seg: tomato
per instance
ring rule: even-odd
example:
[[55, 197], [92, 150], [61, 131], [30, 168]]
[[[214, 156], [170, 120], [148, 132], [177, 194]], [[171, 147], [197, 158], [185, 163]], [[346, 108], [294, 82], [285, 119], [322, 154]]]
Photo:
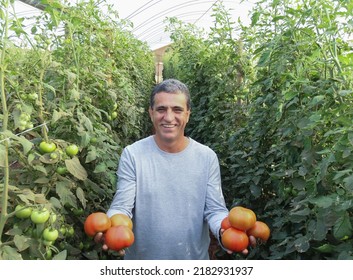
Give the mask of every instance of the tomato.
[[58, 168], [57, 166], [56, 172], [61, 175], [62, 175], [66, 174], [67, 170], [68, 169], [64, 166], [59, 166]]
[[229, 217], [229, 221], [232, 226], [233, 227], [237, 229], [245, 231], [249, 229], [255, 224], [256, 220], [256, 216], [254, 212], [250, 209], [244, 207], [238, 206], [236, 206], [231, 209], [228, 216]]
[[50, 143], [48, 143], [44, 141], [42, 141], [39, 146], [39, 150], [43, 153], [50, 153], [56, 150], [56, 144], [52, 142]]
[[57, 229], [45, 228], [42, 235], [44, 240], [50, 241], [54, 241], [58, 238], [59, 234], [58, 230]]
[[30, 207], [26, 207], [21, 205], [17, 205], [15, 209], [16, 212], [15, 215], [17, 218], [24, 219], [30, 217], [32, 212], [32, 208]]
[[49, 247], [48, 249], [47, 247], [45, 257], [46, 260], [50, 260], [52, 257], [52, 251]]
[[73, 208], [72, 211], [73, 212], [75, 216], [79, 216], [83, 214], [84, 214], [84, 209], [82, 208], [77, 208], [79, 209]]
[[107, 245], [109, 249], [116, 251], [117, 251], [121, 250], [130, 246], [134, 243], [134, 235], [132, 231], [129, 227], [125, 226], [113, 226], [108, 229], [104, 235], [105, 244]]
[[46, 222], [49, 218], [50, 216], [50, 212], [45, 208], [41, 209], [42, 210], [37, 209], [33, 210], [30, 217], [31, 217], [32, 222], [36, 224], [42, 224]]
[[75, 231], [74, 230], [73, 226], [69, 226], [66, 231], [66, 235], [67, 237], [71, 237], [74, 236]]
[[68, 146], [67, 145], [65, 152], [66, 150], [66, 154], [70, 156], [75, 156], [78, 152], [79, 150], [77, 145], [73, 144], [72, 144]]
[[111, 217], [110, 218], [111, 222], [111, 226], [117, 226], [121, 225], [128, 226], [131, 230], [133, 229], [133, 225], [132, 221], [127, 215], [123, 214], [116, 214]]
[[221, 223], [221, 228], [225, 230], [231, 227], [231, 225], [229, 221], [229, 217], [228, 216], [224, 218]]
[[117, 117], [118, 113], [115, 111], [111, 113], [111, 118], [114, 119]]
[[57, 159], [58, 158], [58, 154], [55, 152], [54, 152], [50, 154], [50, 158], [53, 159]]
[[232, 227], [224, 231], [221, 237], [221, 240], [224, 247], [234, 252], [241, 252], [248, 247], [249, 243], [249, 238], [247, 234], [243, 231]]
[[84, 223], [84, 230], [87, 235], [92, 237], [96, 235], [96, 233], [100, 232], [104, 232], [108, 230], [111, 226], [111, 221], [110, 219], [105, 213], [101, 212], [94, 212], [96, 213], [91, 213], [86, 219]]
[[266, 223], [260, 221], [256, 221], [253, 227], [252, 227], [248, 230], [247, 231], [247, 235], [249, 236], [253, 236], [256, 238], [258, 238], [265, 242], [269, 239], [270, 235], [270, 229]]

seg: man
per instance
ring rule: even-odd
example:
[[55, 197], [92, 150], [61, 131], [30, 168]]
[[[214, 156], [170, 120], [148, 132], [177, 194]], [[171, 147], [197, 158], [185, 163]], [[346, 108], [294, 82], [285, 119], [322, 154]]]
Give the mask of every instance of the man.
[[135, 240], [134, 244], [125, 250], [125, 259], [209, 259], [208, 250], [210, 240], [209, 229], [219, 241], [221, 220], [228, 215], [221, 188], [221, 180], [218, 159], [214, 151], [183, 134], [190, 117], [190, 98], [189, 91], [186, 85], [177, 80], [169, 79], [157, 85], [151, 93], [149, 114], [155, 130], [155, 134], [129, 145], [124, 149], [119, 162], [117, 191], [107, 213], [109, 217], [117, 213], [122, 213], [133, 219]]

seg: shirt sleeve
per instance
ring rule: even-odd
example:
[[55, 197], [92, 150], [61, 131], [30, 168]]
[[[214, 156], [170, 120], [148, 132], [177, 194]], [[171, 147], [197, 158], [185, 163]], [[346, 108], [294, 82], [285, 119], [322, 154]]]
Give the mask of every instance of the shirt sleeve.
[[224, 198], [221, 186], [221, 182], [220, 169], [218, 159], [215, 153], [210, 163], [209, 174], [208, 182], [207, 187], [206, 201], [204, 213], [205, 219], [208, 223], [211, 231], [220, 243], [220, 234], [221, 223], [224, 218], [228, 215], [228, 210], [226, 207]]
[[133, 215], [132, 210], [134, 207], [136, 191], [136, 174], [134, 162], [129, 150], [126, 147], [123, 151], [119, 161], [119, 164], [117, 172], [117, 189], [109, 209], [108, 208], [107, 215], [110, 217], [115, 214], [119, 213], [124, 214], [132, 218]]

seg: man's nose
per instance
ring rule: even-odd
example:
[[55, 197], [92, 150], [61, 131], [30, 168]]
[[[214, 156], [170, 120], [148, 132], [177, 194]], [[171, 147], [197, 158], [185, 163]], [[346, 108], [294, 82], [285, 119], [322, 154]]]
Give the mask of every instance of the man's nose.
[[174, 117], [173, 111], [171, 109], [167, 109], [169, 110], [166, 110], [164, 117], [165, 120], [170, 122], [173, 121]]

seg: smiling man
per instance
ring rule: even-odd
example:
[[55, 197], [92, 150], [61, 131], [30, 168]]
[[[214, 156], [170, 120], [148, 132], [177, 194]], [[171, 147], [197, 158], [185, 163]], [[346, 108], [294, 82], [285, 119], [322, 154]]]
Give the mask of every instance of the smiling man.
[[209, 259], [208, 250], [210, 241], [209, 230], [219, 239], [221, 221], [229, 214], [222, 195], [220, 172], [218, 159], [214, 151], [207, 147], [184, 135], [185, 128], [189, 120], [190, 114], [190, 94], [186, 85], [177, 80], [169, 79], [157, 85], [152, 92], [150, 102], [149, 114], [155, 129], [155, 134], [131, 144], [124, 149], [119, 162], [117, 190], [107, 214], [111, 216], [118, 213], [122, 213], [132, 218], [134, 226], [135, 241], [133, 245], [125, 250], [125, 259]]

